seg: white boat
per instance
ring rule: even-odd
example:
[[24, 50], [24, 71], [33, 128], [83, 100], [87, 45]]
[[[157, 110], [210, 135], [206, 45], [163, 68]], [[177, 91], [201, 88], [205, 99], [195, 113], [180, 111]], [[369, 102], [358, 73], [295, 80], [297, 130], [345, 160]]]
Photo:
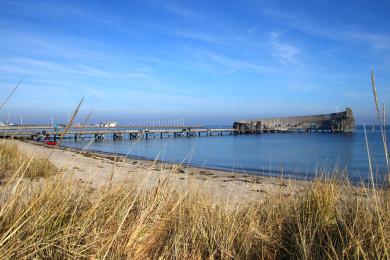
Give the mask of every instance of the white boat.
[[117, 126], [117, 122], [101, 122], [100, 125], [100, 127], [116, 127]]

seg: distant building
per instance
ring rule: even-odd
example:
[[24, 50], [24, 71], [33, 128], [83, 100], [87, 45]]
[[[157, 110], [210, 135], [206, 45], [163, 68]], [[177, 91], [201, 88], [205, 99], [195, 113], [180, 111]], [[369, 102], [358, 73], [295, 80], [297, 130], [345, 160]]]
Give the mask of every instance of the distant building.
[[6, 124], [1, 121], [0, 122], [0, 126], [6, 126]]
[[115, 127], [117, 126], [117, 122], [102, 122], [98, 125], [101, 127]]

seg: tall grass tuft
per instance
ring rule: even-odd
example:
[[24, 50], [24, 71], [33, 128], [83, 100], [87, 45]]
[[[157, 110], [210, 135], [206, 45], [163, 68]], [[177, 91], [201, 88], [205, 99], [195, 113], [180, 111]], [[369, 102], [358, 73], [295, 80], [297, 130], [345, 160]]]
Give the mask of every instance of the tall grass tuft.
[[57, 169], [47, 160], [42, 158], [36, 158], [27, 156], [17, 149], [17, 145], [12, 143], [6, 142], [0, 142], [0, 180], [5, 179], [13, 175], [16, 171], [21, 170], [20, 167], [24, 167], [25, 175], [27, 177], [33, 178], [46, 177], [51, 176], [57, 173]]
[[372, 69], [371, 72], [371, 80], [373, 93], [377, 115], [378, 121], [380, 125], [381, 134], [382, 138], [382, 142], [384, 147], [384, 152], [385, 160], [387, 168], [387, 174], [390, 181], [390, 172], [389, 159], [387, 141], [386, 134], [387, 136], [386, 129], [385, 106], [383, 103], [382, 115], [379, 108], [379, 100], [377, 92], [376, 84], [375, 80], [374, 69]]

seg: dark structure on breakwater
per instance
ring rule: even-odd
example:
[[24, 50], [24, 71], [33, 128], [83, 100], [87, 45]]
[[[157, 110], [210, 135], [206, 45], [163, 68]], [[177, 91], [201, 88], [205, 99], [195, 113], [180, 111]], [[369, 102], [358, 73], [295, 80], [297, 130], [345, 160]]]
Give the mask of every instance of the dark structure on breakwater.
[[311, 131], [318, 131], [338, 133], [352, 132], [355, 126], [355, 122], [353, 117], [352, 108], [347, 107], [345, 111], [335, 113], [315, 115], [272, 118], [245, 120], [234, 122], [233, 127], [236, 133], [243, 134], [255, 133], [272, 132]]

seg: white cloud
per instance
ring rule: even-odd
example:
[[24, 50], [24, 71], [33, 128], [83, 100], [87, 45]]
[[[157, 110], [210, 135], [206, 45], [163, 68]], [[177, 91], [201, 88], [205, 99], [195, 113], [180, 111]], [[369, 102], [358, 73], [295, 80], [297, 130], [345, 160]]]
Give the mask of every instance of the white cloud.
[[368, 91], [347, 91], [342, 94], [348, 98], [356, 99], [359, 98], [365, 98], [370, 97], [371, 93]]
[[95, 23], [106, 24], [112, 26], [117, 26], [121, 24], [121, 19], [117, 16], [111, 15], [107, 15], [107, 13], [95, 12], [92, 8], [88, 8], [84, 6], [80, 5], [73, 6], [52, 2], [39, 1], [32, 3], [20, 1], [9, 1], [1, 3], [4, 9], [13, 14], [20, 14], [26, 16], [33, 16], [37, 17], [44, 16], [54, 16], [61, 19], [67, 19], [82, 18], [90, 21]]
[[347, 26], [332, 27], [321, 24], [311, 17], [306, 15], [289, 13], [289, 14], [283, 12], [279, 10], [269, 9], [263, 9], [262, 13], [273, 20], [276, 24], [282, 24], [288, 27], [313, 35], [333, 40], [351, 43], [355, 44], [360, 43], [367, 45], [375, 49], [390, 49], [390, 34], [386, 33], [375, 33], [370, 31], [366, 28], [360, 28], [356, 26]]
[[271, 41], [277, 40], [279, 38], [280, 34], [279, 32], [272, 32], [271, 31], [270, 36]]
[[203, 20], [203, 17], [196, 13], [192, 11], [188, 10], [176, 5], [170, 4], [165, 4], [164, 7], [166, 10], [172, 13], [183, 17], [186, 18], [194, 20]]
[[38, 59], [23, 57], [16, 58], [6, 58], [1, 60], [3, 64], [0, 68], [1, 71], [13, 72], [16, 73], [23, 73], [39, 75], [51, 73], [56, 73], [66, 75], [72, 74], [77, 75], [95, 76], [97, 77], [110, 75], [105, 71], [101, 70], [97, 68], [85, 65], [70, 64], [66, 65], [56, 62], [42, 59]]
[[247, 32], [249, 35], [253, 35], [256, 31], [257, 30], [257, 26], [254, 26], [250, 27], [247, 31]]
[[246, 70], [253, 71], [257, 73], [265, 73], [265, 74], [278, 72], [278, 69], [275, 68], [271, 66], [263, 65], [258, 64], [244, 59], [236, 58], [231, 57], [213, 52], [207, 51], [201, 52], [206, 56], [208, 61], [211, 61], [220, 65], [226, 68], [227, 70], [225, 74], [229, 74], [242, 70]]
[[219, 38], [208, 34], [202, 33], [192, 32], [180, 31], [176, 31], [172, 33], [174, 34], [173, 35], [184, 38], [186, 38], [199, 41], [207, 42], [217, 44], [224, 42]]
[[390, 49], [390, 35], [388, 34], [383, 34], [375, 33], [360, 31], [358, 32], [354, 30], [349, 30], [351, 31], [343, 31], [340, 33], [353, 40], [357, 40], [363, 42], [363, 43], [371, 45], [373, 48], [381, 50], [382, 49]]
[[39, 33], [26, 32], [23, 30], [16, 32], [4, 29], [0, 29], [0, 33], [8, 36], [0, 45], [5, 54], [0, 57], [0, 73], [6, 73], [27, 74], [31, 76], [45, 77], [50, 75], [71, 76], [88, 76], [109, 79], [126, 79], [133, 78], [146, 79], [152, 76], [153, 70], [145, 57], [141, 59], [128, 53], [113, 52], [110, 47], [101, 42], [83, 38], [67, 35], [56, 35], [56, 37]]
[[272, 55], [277, 58], [280, 62], [284, 64], [292, 63], [299, 64], [303, 64], [297, 59], [297, 55], [300, 51], [294, 46], [285, 42], [282, 42], [280, 38], [280, 33], [276, 32], [271, 32], [270, 35], [270, 39], [269, 43], [271, 47], [273, 50]]

